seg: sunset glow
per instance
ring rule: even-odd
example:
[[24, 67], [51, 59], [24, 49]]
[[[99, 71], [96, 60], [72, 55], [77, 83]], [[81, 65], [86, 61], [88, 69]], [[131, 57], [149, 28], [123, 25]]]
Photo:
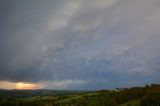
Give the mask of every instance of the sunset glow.
[[16, 84], [16, 89], [35, 89], [39, 88], [40, 85], [31, 83], [26, 83], [20, 82]]

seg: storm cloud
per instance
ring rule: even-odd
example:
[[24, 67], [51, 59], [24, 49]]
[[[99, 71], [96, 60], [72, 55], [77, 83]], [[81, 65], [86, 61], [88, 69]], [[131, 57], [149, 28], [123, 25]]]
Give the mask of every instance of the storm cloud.
[[160, 34], [160, 12], [160, 0], [1, 0], [0, 3], [0, 75], [0, 81], [21, 82], [33, 82], [42, 84], [42, 88], [57, 89], [63, 87], [63, 89], [97, 89], [121, 87], [137, 85], [142, 85], [148, 83], [159, 83], [160, 79], [159, 65], [160, 63]]

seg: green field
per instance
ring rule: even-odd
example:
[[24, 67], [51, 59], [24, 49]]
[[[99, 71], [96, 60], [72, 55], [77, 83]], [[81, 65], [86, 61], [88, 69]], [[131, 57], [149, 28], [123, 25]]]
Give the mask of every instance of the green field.
[[136, 100], [132, 100], [123, 104], [117, 106], [140, 106], [140, 99]]
[[160, 106], [160, 85], [154, 84], [150, 85], [152, 86], [139, 87], [127, 88], [113, 90], [109, 90], [89, 91], [66, 91], [48, 90], [0, 90], [0, 106]]

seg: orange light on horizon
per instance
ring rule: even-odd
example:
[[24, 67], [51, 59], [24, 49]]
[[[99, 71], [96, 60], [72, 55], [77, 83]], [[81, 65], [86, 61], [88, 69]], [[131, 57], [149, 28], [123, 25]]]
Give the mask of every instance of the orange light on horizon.
[[25, 89], [37, 89], [41, 86], [39, 84], [27, 83], [20, 82], [16, 84], [16, 89], [20, 89], [18, 90]]

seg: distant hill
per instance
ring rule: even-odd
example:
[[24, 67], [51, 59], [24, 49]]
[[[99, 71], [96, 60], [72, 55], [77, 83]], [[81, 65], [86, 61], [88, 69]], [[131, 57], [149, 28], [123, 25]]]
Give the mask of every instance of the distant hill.
[[0, 90], [0, 106], [160, 106], [160, 85], [158, 84], [153, 84], [151, 85], [147, 85], [144, 87], [121, 88], [119, 88], [115, 89], [117, 90], [109, 90], [89, 91], [72, 91], [46, 90], [41, 89], [37, 90]]

